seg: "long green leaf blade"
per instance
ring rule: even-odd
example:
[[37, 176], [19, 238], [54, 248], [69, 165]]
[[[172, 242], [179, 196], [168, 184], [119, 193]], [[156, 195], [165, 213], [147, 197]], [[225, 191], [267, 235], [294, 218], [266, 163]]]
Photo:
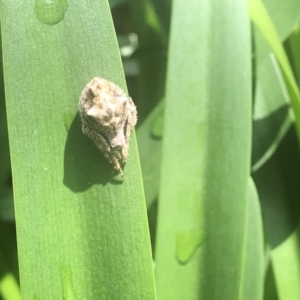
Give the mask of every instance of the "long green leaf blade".
[[280, 0], [264, 0], [263, 2], [269, 14], [281, 40], [283, 40], [287, 38], [291, 32], [295, 27], [300, 20], [300, 2], [297, 0], [288, 0], [284, 1]]
[[39, 0], [19, 2], [4, 0], [2, 4], [2, 24], [5, 82], [14, 189], [22, 295], [24, 299], [155, 299], [155, 291], [145, 204], [135, 136], [132, 138], [129, 159], [124, 171], [125, 181], [113, 176], [112, 169], [90, 141], [82, 135], [77, 110], [78, 98], [86, 83], [96, 76], [101, 76], [116, 83], [125, 89], [125, 83], [115, 35], [107, 1], [70, 1], [62, 0], [53, 2]]
[[298, 87], [290, 65], [286, 54], [282, 45], [278, 34], [262, 1], [260, 0], [249, 0], [249, 7], [251, 19], [255, 26], [259, 29], [270, 46], [276, 57], [282, 70], [290, 97], [291, 101], [291, 105], [293, 109], [295, 116], [296, 126], [298, 135], [298, 139], [300, 139], [300, 95]]
[[261, 209], [256, 187], [251, 177], [249, 183], [249, 198], [247, 216], [244, 239], [244, 256], [242, 260], [243, 272], [242, 271], [239, 299], [262, 299], [263, 295], [264, 275], [265, 262], [264, 259], [264, 244], [263, 229]]
[[[217, 1], [201, 2], [194, 0], [186, 2], [174, 0], [173, 9], [168, 67], [161, 182], [156, 255], [156, 274], [158, 295], [159, 299], [195, 299], [226, 300], [243, 299], [244, 295], [243, 288], [246, 269], [245, 253], [248, 241], [245, 237], [248, 218], [248, 181], [250, 161], [251, 127], [251, 79], [250, 56], [250, 32], [246, 1]], [[260, 290], [254, 295], [261, 295], [261, 285], [252, 288]], [[260, 261], [253, 268], [261, 268]], [[256, 276], [256, 271], [248, 276]], [[261, 239], [261, 233], [256, 238]]]
[[264, 225], [266, 238], [271, 250], [270, 255], [276, 288], [279, 299], [296, 299], [300, 298], [300, 288], [298, 284], [300, 280], [300, 266], [298, 237], [300, 233], [299, 226], [299, 215], [300, 203], [299, 205], [300, 192], [298, 186], [298, 179], [300, 176], [300, 169], [299, 146], [296, 134], [296, 129], [292, 127], [281, 142], [277, 150], [271, 158], [259, 169], [253, 173], [253, 175], [260, 198], [264, 220]]
[[157, 198], [158, 194], [160, 179], [161, 152], [162, 136], [163, 131], [162, 127], [163, 123], [164, 103], [160, 102], [150, 114], [147, 118], [137, 130], [137, 140], [138, 144], [142, 171], [143, 177], [143, 181], [147, 206], [148, 209]]

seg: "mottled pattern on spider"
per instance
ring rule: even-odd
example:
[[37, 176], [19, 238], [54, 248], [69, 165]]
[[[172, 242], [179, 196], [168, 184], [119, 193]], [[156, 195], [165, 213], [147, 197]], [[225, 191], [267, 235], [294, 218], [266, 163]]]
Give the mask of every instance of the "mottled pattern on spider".
[[105, 79], [99, 77], [95, 77], [87, 84], [83, 91], [79, 100], [79, 112], [82, 123], [82, 130], [85, 135], [90, 138], [105, 157], [121, 175], [123, 178], [123, 173], [121, 165], [125, 164], [127, 160], [131, 131], [137, 121], [137, 113], [136, 108], [131, 98], [127, 96], [123, 90], [115, 84]]

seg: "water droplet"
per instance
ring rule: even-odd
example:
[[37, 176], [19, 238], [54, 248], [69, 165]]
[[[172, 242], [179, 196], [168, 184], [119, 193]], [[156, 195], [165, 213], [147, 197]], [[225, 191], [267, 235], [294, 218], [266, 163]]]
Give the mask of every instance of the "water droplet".
[[54, 25], [58, 23], [63, 19], [68, 6], [68, 0], [35, 0], [35, 12], [38, 19], [42, 22], [49, 25]]
[[163, 130], [164, 116], [164, 111], [162, 110], [154, 121], [151, 129], [151, 133], [154, 137], [158, 138], [162, 138], [163, 134]]
[[194, 229], [192, 229], [188, 231], [184, 231], [176, 233], [176, 256], [179, 262], [183, 264], [187, 263], [191, 258], [195, 252], [198, 247], [202, 244], [206, 237], [205, 232], [201, 230], [198, 228]]

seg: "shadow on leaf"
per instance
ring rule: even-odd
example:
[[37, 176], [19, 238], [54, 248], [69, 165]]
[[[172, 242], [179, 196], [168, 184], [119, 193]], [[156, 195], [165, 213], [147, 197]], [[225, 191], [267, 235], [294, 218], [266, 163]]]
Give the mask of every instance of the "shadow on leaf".
[[105, 159], [101, 152], [96, 147], [91, 140], [84, 136], [81, 130], [81, 122], [78, 112], [70, 127], [66, 142], [64, 156], [64, 177], [63, 181], [64, 185], [74, 192], [83, 192], [95, 184], [100, 184], [104, 185], [109, 182], [113, 184], [122, 184], [122, 179], [118, 177], [112, 167]]
[[265, 229], [267, 238], [272, 248], [275, 248], [286, 240], [300, 224], [300, 204], [299, 200], [300, 196], [299, 184], [300, 174], [300, 164], [299, 147], [295, 128], [293, 125], [282, 140], [273, 156], [257, 171], [252, 175], [256, 185], [261, 203]]

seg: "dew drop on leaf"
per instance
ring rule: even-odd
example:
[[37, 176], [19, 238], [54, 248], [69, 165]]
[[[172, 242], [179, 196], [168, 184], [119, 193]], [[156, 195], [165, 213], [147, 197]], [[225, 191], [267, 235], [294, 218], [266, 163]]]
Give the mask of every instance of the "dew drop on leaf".
[[204, 231], [203, 232], [200, 228], [196, 228], [188, 231], [184, 231], [178, 232], [176, 234], [176, 257], [178, 261], [182, 264], [186, 264], [191, 258], [194, 254], [197, 248], [202, 244], [206, 237], [206, 235]]
[[58, 23], [65, 18], [64, 17], [64, 16], [68, 6], [68, 0], [35, 0], [35, 12], [38, 19], [42, 22], [49, 25], [54, 25]]

